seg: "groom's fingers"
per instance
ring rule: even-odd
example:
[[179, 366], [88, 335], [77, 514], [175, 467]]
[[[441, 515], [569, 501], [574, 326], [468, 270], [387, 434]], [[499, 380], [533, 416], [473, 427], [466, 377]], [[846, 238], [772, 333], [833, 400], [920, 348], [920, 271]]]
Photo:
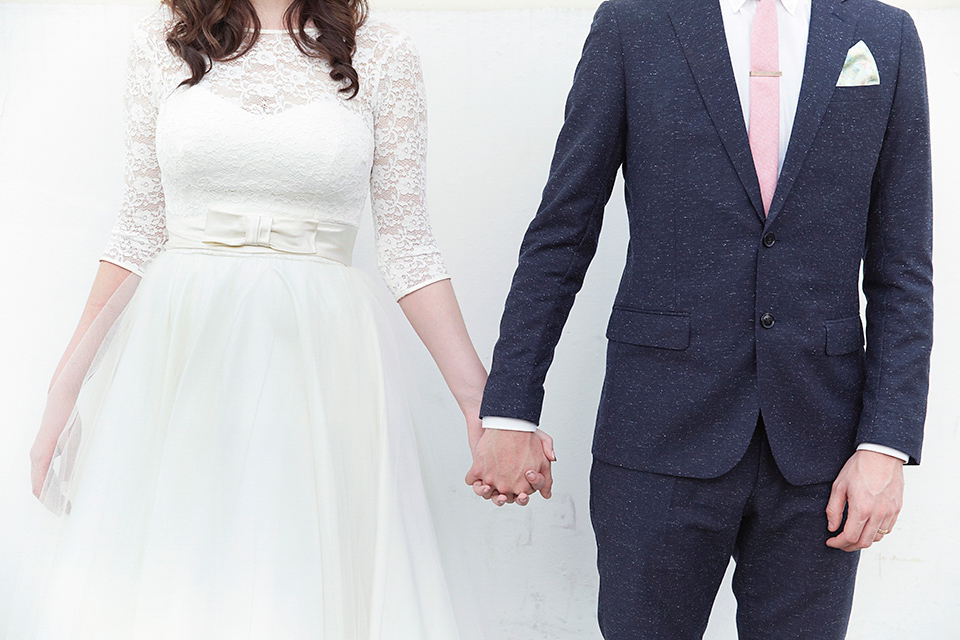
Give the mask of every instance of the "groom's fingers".
[[837, 532], [842, 522], [843, 511], [847, 500], [847, 494], [846, 485], [841, 483], [835, 483], [832, 488], [830, 497], [825, 511], [827, 516], [828, 526], [828, 530], [831, 532]]
[[896, 520], [896, 515], [892, 515], [884, 519], [881, 523], [875, 535], [874, 542], [879, 542], [889, 533], [893, 530]]
[[882, 528], [882, 518], [874, 516], [870, 518], [865, 525], [858, 541], [854, 546], [854, 550], [865, 549], [870, 547], [876, 539], [878, 533]]
[[857, 509], [850, 507], [848, 510], [846, 522], [842, 531], [837, 535], [827, 540], [828, 546], [846, 551], [851, 551], [856, 550], [859, 541], [863, 533], [869, 519], [866, 515], [862, 514]]
[[499, 496], [493, 500], [500, 505], [517, 503], [519, 497], [524, 495], [528, 498], [537, 491], [528, 480], [523, 476], [514, 480], [501, 483], [491, 483], [494, 489]]

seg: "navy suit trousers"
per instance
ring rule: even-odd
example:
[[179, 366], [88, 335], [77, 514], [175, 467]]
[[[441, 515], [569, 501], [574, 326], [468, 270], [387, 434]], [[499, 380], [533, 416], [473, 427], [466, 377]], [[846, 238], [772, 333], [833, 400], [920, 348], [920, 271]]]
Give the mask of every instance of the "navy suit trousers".
[[600, 580], [599, 623], [605, 640], [685, 640], [702, 638], [717, 591], [732, 556], [737, 561], [733, 587], [738, 603], [737, 619], [740, 640], [839, 640], [845, 637], [852, 602], [859, 552], [849, 553], [825, 546], [828, 536], [825, 510], [832, 483], [796, 486], [786, 482], [771, 454], [761, 418], [746, 454], [731, 471], [715, 479], [697, 479], [648, 473], [612, 465], [595, 459], [591, 474], [591, 516], [597, 539]]

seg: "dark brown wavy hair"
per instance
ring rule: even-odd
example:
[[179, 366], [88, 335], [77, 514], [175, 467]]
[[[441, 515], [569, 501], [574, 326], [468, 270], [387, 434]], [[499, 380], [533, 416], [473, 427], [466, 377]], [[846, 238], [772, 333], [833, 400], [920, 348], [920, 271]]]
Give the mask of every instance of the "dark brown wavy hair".
[[[190, 68], [192, 75], [183, 84], [196, 85], [211, 68], [214, 61], [228, 61], [238, 58], [248, 52], [259, 38], [261, 26], [258, 16], [250, 0], [163, 0], [171, 9], [174, 15], [174, 24], [167, 36], [166, 43]], [[367, 0], [293, 0], [284, 15], [284, 25], [301, 52], [308, 56], [327, 60], [332, 68], [330, 75], [337, 82], [347, 81], [341, 91], [355, 97], [361, 88], [358, 74], [352, 64], [356, 43], [356, 33], [367, 17]], [[317, 28], [316, 35], [307, 32], [307, 24]]]

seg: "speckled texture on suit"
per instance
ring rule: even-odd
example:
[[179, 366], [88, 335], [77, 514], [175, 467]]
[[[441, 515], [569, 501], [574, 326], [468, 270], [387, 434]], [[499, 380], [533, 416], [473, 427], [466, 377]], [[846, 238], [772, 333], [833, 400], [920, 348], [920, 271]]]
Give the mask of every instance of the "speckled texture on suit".
[[[824, 507], [831, 482], [860, 443], [886, 445], [920, 460], [932, 340], [932, 200], [928, 111], [922, 48], [909, 15], [874, 0], [813, 0], [803, 81], [793, 131], [769, 214], [765, 218], [717, 0], [608, 0], [598, 9], [567, 103], [566, 116], [539, 211], [525, 235], [480, 413], [539, 422], [544, 381], [566, 318], [596, 249], [604, 211], [619, 169], [623, 172], [630, 233], [627, 260], [607, 330], [607, 367], [594, 440], [592, 511], [597, 532], [602, 587], [600, 612], [606, 638], [697, 638], [730, 554], [737, 550], [742, 638], [840, 639], [849, 613], [856, 557], [826, 549]], [[689, 503], [728, 507], [710, 524], [717, 536], [690, 536], [660, 528], [667, 486], [687, 488]], [[848, 51], [862, 39], [875, 57], [881, 84], [836, 87]], [[752, 444], [761, 412], [766, 432], [760, 465], [776, 490], [755, 517], [736, 501], [756, 496], [752, 476], [741, 471], [760, 455]], [[797, 593], [819, 603], [826, 589], [837, 606], [811, 610]], [[859, 306], [861, 264], [867, 305], [865, 336]], [[688, 614], [697, 622], [678, 631], [677, 620]], [[810, 629], [798, 627], [797, 611], [807, 614]]]
[[847, 628], [860, 552], [849, 553], [826, 546], [827, 533], [823, 513], [832, 483], [795, 486], [785, 480], [774, 462], [761, 423], [742, 460], [722, 477], [705, 480], [647, 473], [595, 461], [591, 474], [591, 517], [598, 542], [598, 562], [601, 572], [599, 620], [605, 640], [688, 640], [702, 637], [731, 553], [738, 560], [733, 585], [738, 602], [737, 620], [740, 640], [843, 640]]
[[[932, 216], [928, 120], [922, 50], [909, 15], [873, 0], [813, 0], [807, 62], [793, 131], [769, 217], [765, 220], [717, 0], [610, 0], [599, 8], [579, 65], [542, 204], [523, 241], [481, 413], [539, 421], [545, 375], [565, 321], [597, 244], [604, 208], [622, 166], [631, 236], [626, 264], [608, 327], [607, 370], [597, 423], [593, 455], [606, 462], [640, 470], [701, 478], [718, 477], [733, 467], [747, 449], [758, 412], [763, 411], [773, 453], [786, 478], [797, 484], [831, 481], [860, 442], [886, 445], [920, 459], [932, 333]], [[848, 49], [862, 39], [870, 46], [884, 82], [875, 86], [835, 87]], [[862, 259], [867, 299], [867, 350], [859, 316], [859, 276]], [[762, 314], [771, 314], [772, 327], [761, 326]]]

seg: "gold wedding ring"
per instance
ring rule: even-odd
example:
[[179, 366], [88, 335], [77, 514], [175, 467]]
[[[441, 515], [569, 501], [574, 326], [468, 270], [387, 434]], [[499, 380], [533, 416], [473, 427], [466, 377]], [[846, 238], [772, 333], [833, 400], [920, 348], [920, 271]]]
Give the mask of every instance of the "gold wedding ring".
[[880, 535], [885, 535], [890, 533], [890, 530], [880, 529], [878, 529], [877, 533]]

